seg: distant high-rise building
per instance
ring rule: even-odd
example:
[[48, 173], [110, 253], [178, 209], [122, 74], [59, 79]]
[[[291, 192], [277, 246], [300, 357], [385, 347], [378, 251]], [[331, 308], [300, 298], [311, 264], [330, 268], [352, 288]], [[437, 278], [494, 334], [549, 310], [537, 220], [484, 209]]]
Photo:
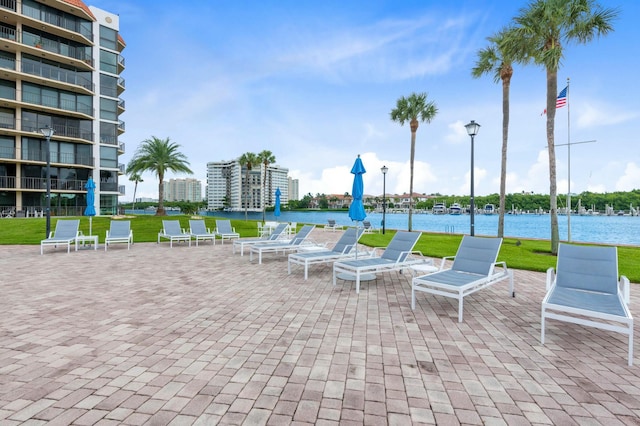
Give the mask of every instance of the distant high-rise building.
[[164, 181], [164, 192], [163, 196], [165, 201], [177, 201], [198, 202], [202, 202], [202, 186], [199, 180], [191, 178], [187, 178], [185, 179], [170, 179], [168, 182]]
[[[86, 205], [86, 182], [91, 176], [96, 184], [94, 206], [98, 214], [117, 214], [118, 195], [124, 195], [125, 187], [118, 181], [125, 172], [125, 166], [119, 162], [119, 156], [124, 154], [124, 145], [119, 139], [126, 126], [119, 116], [125, 111], [125, 103], [121, 96], [125, 89], [125, 82], [121, 75], [125, 68], [125, 61], [121, 54], [126, 45], [119, 33], [119, 15], [89, 6], [80, 0], [52, 0], [46, 1], [20, 0], [2, 0], [0, 4], [3, 18], [0, 24], [0, 68], [2, 72], [0, 79], [0, 127], [2, 131], [0, 139], [0, 206], [10, 206], [18, 210], [43, 210], [46, 204], [46, 162], [50, 158], [51, 215], [81, 215]], [[46, 152], [47, 142], [39, 130], [48, 127], [53, 130], [49, 145], [49, 157]]]
[[[269, 207], [275, 205], [275, 190], [280, 187], [281, 195], [281, 204], [285, 205], [288, 201], [288, 169], [275, 165], [269, 165], [266, 169], [266, 178], [264, 164], [254, 166], [249, 172], [248, 181], [247, 180], [247, 169], [236, 160], [207, 162], [207, 202], [209, 210], [219, 210], [224, 209], [234, 211], [244, 211], [246, 206], [248, 211], [260, 212], [264, 206]], [[266, 185], [262, 184], [264, 177]]]
[[292, 179], [290, 176], [288, 179], [288, 199], [291, 200], [299, 200], [299, 180], [297, 179]]

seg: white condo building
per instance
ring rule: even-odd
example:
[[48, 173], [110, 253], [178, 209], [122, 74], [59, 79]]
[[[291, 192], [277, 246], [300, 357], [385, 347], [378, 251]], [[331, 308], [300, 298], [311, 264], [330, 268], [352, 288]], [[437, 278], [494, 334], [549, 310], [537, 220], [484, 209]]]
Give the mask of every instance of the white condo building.
[[275, 190], [280, 187], [281, 195], [280, 199], [283, 206], [288, 202], [288, 169], [275, 165], [269, 165], [266, 170], [266, 185], [263, 184], [264, 170], [264, 165], [254, 166], [249, 173], [249, 181], [245, 182], [247, 178], [246, 168], [241, 166], [237, 160], [207, 162], [207, 197], [209, 210], [217, 210], [244, 211], [246, 206], [248, 211], [261, 212], [264, 206], [269, 207], [275, 205]]
[[200, 202], [202, 201], [202, 188], [201, 183], [198, 179], [190, 178], [186, 178], [184, 179], [172, 179], [164, 182], [164, 192], [163, 196], [165, 201], [177, 201]]

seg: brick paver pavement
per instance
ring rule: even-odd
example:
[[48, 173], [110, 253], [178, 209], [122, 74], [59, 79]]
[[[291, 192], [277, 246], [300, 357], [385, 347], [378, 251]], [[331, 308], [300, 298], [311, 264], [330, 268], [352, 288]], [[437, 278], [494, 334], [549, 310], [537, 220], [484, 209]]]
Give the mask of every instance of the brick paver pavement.
[[[0, 246], [0, 263], [2, 267], [0, 313], [0, 424], [103, 425], [276, 424], [443, 424], [576, 424], [640, 424], [640, 368], [626, 366], [627, 341], [623, 335], [549, 320], [546, 345], [540, 345], [540, 304], [544, 294], [544, 274], [515, 270], [516, 298], [509, 297], [506, 281], [465, 299], [464, 323], [458, 323], [456, 301], [420, 293], [415, 311], [410, 310], [410, 274], [384, 273], [355, 293], [353, 283], [342, 281], [332, 287], [330, 266], [312, 266], [307, 282], [298, 266], [288, 276], [285, 256], [266, 255], [262, 265], [232, 253], [231, 244], [195, 246], [137, 243], [129, 251], [120, 244], [107, 251], [82, 250], [68, 254], [63, 249], [46, 248], [42, 257], [37, 246]], [[340, 234], [317, 230], [311, 236], [317, 240], [337, 240]], [[637, 312], [640, 293], [633, 288], [631, 310]]]

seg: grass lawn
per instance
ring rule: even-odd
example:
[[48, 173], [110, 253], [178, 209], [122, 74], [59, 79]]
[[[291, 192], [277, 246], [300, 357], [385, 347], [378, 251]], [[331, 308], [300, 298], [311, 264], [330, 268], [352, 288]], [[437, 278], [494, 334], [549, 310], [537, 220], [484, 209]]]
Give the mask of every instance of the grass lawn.
[[[544, 272], [550, 267], [556, 267], [556, 257], [550, 254], [550, 242], [547, 240], [507, 239], [503, 241], [498, 260], [505, 261], [510, 268]], [[45, 218], [12, 218], [10, 219], [0, 219], [0, 245], [37, 245], [45, 236]], [[162, 229], [162, 219], [179, 220], [182, 227], [188, 228], [188, 221], [192, 216], [181, 215], [164, 217], [150, 215], [127, 216], [131, 223], [135, 242], [156, 242], [158, 232]], [[454, 255], [463, 236], [458, 234], [441, 234], [424, 232], [415, 248], [426, 256], [439, 258]], [[634, 283], [640, 283], [640, 247], [618, 246], [619, 270], [620, 274], [625, 275]], [[364, 234], [359, 242], [369, 246], [385, 247], [393, 236], [395, 231], [388, 230], [386, 234]], [[257, 237], [257, 221], [232, 220], [231, 224], [242, 237]], [[109, 216], [99, 216], [92, 219], [92, 235], [99, 235], [99, 242], [104, 243], [105, 233], [113, 219]], [[80, 230], [85, 234], [89, 234], [89, 218], [80, 216]], [[216, 217], [203, 217], [208, 228], [214, 229]], [[55, 229], [57, 218], [51, 218], [51, 230]]]

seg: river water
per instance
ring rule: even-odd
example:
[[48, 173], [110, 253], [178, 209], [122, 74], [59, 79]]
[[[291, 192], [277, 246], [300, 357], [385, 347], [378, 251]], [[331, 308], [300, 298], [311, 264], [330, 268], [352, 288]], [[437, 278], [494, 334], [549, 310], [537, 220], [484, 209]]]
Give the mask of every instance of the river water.
[[[607, 216], [603, 215], [589, 216], [572, 215], [570, 219], [571, 223], [571, 241], [601, 243], [617, 245], [629, 245], [640, 246], [640, 216]], [[505, 236], [517, 238], [550, 239], [550, 219], [549, 215], [522, 214], [520, 215], [505, 215]], [[413, 214], [413, 230], [445, 233], [468, 234], [470, 230], [470, 218], [469, 214], [453, 215]], [[346, 211], [320, 211], [292, 212], [286, 211], [276, 218], [271, 211], [266, 213], [266, 220], [271, 221], [308, 223], [320, 225], [326, 224], [328, 219], [335, 219], [337, 224], [350, 226], [354, 225]], [[497, 236], [498, 214], [490, 215], [479, 214], [474, 217], [475, 235]], [[386, 215], [386, 229], [407, 230], [408, 214], [393, 213]], [[234, 219], [244, 219], [244, 212], [207, 212], [206, 215]], [[559, 220], [560, 239], [564, 241], [568, 240], [568, 217], [560, 215]], [[376, 227], [381, 229], [382, 213], [371, 213], [366, 218]], [[249, 220], [262, 220], [262, 213], [249, 213]], [[169, 215], [180, 213], [168, 211]], [[134, 213], [149, 213], [138, 210]]]

